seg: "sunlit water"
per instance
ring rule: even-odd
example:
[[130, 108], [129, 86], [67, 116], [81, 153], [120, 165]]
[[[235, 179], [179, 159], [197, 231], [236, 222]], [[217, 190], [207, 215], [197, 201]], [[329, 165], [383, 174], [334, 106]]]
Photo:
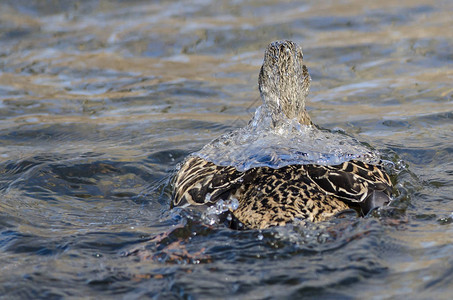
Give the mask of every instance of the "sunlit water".
[[[227, 298], [254, 299], [318, 297], [324, 299], [353, 298], [450, 299], [453, 292], [453, 85], [453, 6], [451, 1], [314, 1], [302, 3], [287, 1], [152, 1], [3, 1], [0, 5], [0, 298], [60, 298], [64, 297], [115, 298], [198, 299]], [[313, 121], [323, 128], [353, 136], [394, 164], [391, 169], [395, 185], [393, 205], [361, 219], [349, 215], [319, 224], [300, 223], [263, 230], [234, 231], [219, 224], [208, 225], [203, 211], [170, 210], [170, 179], [179, 161], [221, 135], [246, 125], [260, 102], [256, 81], [267, 43], [286, 38], [300, 43], [313, 80], [307, 106]]]

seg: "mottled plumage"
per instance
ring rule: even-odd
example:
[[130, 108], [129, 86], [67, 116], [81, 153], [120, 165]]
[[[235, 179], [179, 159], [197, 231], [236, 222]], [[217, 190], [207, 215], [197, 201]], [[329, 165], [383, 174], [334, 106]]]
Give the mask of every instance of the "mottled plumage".
[[[257, 167], [241, 172], [231, 166], [219, 166], [195, 156], [191, 156], [185, 161], [174, 179], [174, 190], [172, 206], [199, 205], [212, 205], [220, 200], [237, 199], [239, 203], [238, 209], [230, 212], [232, 216], [230, 227], [263, 228], [287, 224], [295, 219], [322, 221], [348, 209], [354, 209], [361, 215], [365, 215], [374, 207], [383, 205], [389, 201], [392, 185], [390, 179], [381, 166], [367, 164], [361, 161], [353, 160], [337, 165], [328, 166], [322, 165], [291, 165], [276, 169], [265, 167]], [[303, 63], [302, 50], [290, 40], [271, 43], [266, 50], [264, 61], [259, 77], [260, 92], [264, 103], [276, 113], [282, 112], [289, 118], [297, 118], [301, 124], [308, 125], [312, 124], [305, 108], [305, 98], [308, 93], [310, 78], [307, 68]]]

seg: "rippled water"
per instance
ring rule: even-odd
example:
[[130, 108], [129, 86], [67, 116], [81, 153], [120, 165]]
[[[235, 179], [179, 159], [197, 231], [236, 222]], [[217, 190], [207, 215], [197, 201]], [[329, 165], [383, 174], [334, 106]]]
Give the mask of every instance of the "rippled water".
[[[453, 121], [453, 54], [453, 6], [451, 1], [312, 1], [301, 4], [295, 1], [97, 1], [1, 1], [0, 8], [0, 298], [99, 298], [223, 298], [256, 299], [318, 297], [323, 299], [344, 298], [450, 299], [453, 289]], [[220, 225], [206, 226], [200, 212], [169, 210], [170, 194], [169, 181], [178, 162], [222, 134], [244, 126], [260, 103], [256, 80], [266, 44], [276, 39], [292, 39], [301, 45], [313, 80], [307, 105], [313, 121], [322, 127], [345, 132], [377, 149], [385, 158], [394, 162], [395, 198], [392, 206], [362, 220], [349, 216], [318, 224], [301, 223], [262, 231], [233, 231]]]

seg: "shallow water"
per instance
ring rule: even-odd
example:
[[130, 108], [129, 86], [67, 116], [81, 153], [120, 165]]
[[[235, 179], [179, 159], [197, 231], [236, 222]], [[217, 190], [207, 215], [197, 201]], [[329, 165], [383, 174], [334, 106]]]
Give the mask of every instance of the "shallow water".
[[[453, 292], [453, 145], [453, 68], [452, 1], [312, 1], [302, 4], [290, 1], [152, 1], [99, 1], [4, 1], [0, 5], [0, 298], [116, 298], [197, 299], [222, 298], [255, 299], [319, 297], [323, 299], [383, 298], [448, 299]], [[395, 200], [392, 205], [363, 220], [350, 216], [315, 225], [302, 223], [260, 231], [233, 231], [220, 225], [205, 226], [200, 212], [169, 210], [170, 194], [169, 181], [178, 163], [216, 137], [246, 124], [260, 102], [256, 80], [266, 44], [276, 39], [292, 39], [301, 45], [313, 82], [307, 105], [314, 122], [326, 129], [342, 130], [377, 149], [385, 158], [394, 162]]]

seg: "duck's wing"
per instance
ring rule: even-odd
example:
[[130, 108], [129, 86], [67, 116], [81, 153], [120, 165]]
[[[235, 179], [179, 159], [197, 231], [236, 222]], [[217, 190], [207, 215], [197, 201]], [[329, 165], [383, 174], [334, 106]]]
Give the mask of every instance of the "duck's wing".
[[392, 188], [392, 184], [390, 178], [381, 166], [368, 164], [357, 160], [352, 160], [341, 164], [332, 166], [314, 165], [307, 165], [303, 166], [311, 180], [316, 184], [320, 191], [335, 197], [353, 205], [359, 206], [365, 215], [368, 211], [377, 206], [381, 206], [389, 202]]
[[225, 200], [241, 185], [242, 179], [245, 173], [237, 171], [234, 167], [227, 167], [219, 166], [198, 157], [190, 156], [184, 163], [178, 172], [174, 179], [173, 184], [174, 189], [171, 206], [198, 205], [211, 204], [221, 199]]

